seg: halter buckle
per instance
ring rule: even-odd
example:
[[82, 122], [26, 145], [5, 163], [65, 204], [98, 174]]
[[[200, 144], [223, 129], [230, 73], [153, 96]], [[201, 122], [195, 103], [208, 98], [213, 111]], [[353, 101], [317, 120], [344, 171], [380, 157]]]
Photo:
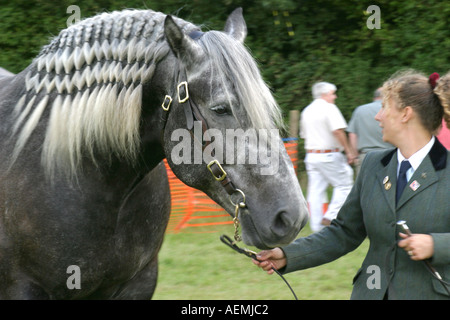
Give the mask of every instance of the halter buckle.
[[166, 95], [163, 102], [161, 106], [164, 111], [168, 111], [170, 108], [170, 106], [172, 102], [172, 98], [168, 95]]
[[[222, 181], [226, 178], [227, 174], [220, 164], [217, 159], [214, 159], [214, 160], [210, 162], [207, 166], [207, 167], [212, 174], [214, 178], [218, 181]], [[216, 175], [212, 168], [213, 165], [217, 165], [218, 168], [220, 172], [218, 172], [218, 175]]]
[[[187, 101], [189, 98], [188, 85], [186, 81], [182, 81], [184, 82], [179, 83], [177, 87], [178, 101], [179, 103], [183, 103]], [[182, 99], [180, 95], [180, 90], [183, 86], [184, 87], [184, 91], [185, 95]]]

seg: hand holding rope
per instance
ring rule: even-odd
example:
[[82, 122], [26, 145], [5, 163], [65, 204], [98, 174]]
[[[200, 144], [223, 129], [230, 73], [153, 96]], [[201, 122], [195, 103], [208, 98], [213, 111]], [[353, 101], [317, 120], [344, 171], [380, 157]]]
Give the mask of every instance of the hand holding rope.
[[[220, 238], [221, 241], [235, 251], [248, 257], [258, 261], [256, 252], [253, 251], [246, 248], [240, 248], [240, 247], [236, 245], [236, 241], [232, 241], [227, 235], [222, 235]], [[273, 271], [281, 277], [288, 287], [292, 293], [296, 301], [297, 300], [298, 300], [297, 296], [288, 282], [279, 271], [274, 268], [272, 268]]]

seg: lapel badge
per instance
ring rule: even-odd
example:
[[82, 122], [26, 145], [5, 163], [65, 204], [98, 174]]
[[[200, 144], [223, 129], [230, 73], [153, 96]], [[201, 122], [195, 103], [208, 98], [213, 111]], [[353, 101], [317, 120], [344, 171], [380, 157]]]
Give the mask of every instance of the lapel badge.
[[410, 188], [414, 191], [415, 191], [420, 187], [420, 183], [415, 180], [410, 184]]
[[424, 179], [428, 178], [427, 177], [427, 173], [425, 172], [421, 174], [421, 177]]
[[383, 180], [383, 182], [385, 190], [389, 190], [390, 189], [392, 185], [390, 181], [389, 180], [389, 176], [386, 176]]

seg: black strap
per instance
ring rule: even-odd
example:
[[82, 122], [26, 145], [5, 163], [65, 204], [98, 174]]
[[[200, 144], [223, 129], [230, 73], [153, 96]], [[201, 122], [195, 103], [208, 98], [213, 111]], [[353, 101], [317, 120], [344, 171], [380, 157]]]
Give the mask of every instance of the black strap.
[[[248, 257], [258, 261], [257, 257], [256, 256], [256, 252], [250, 250], [245, 248], [241, 248], [235, 244], [236, 243], [230, 239], [227, 235], [222, 235], [220, 238], [221, 241], [235, 251]], [[273, 271], [281, 277], [288, 287], [292, 293], [296, 301], [297, 300], [298, 300], [297, 296], [288, 282], [279, 271], [273, 268], [272, 269]]]
[[[171, 99], [173, 99], [172, 104], [168, 110], [163, 112], [162, 119], [163, 122], [162, 139], [164, 139], [164, 133], [170, 110], [178, 105], [182, 104], [186, 120], [186, 127], [190, 132], [194, 139], [198, 139], [201, 143], [203, 152], [211, 142], [203, 140], [204, 133], [208, 130], [208, 126], [207, 122], [201, 113], [198, 107], [189, 95], [189, 90], [188, 86], [186, 70], [182, 67], [178, 74], [176, 96]], [[219, 180], [226, 191], [230, 195], [234, 194], [237, 190], [229, 177], [225, 177], [223, 180]], [[201, 137], [194, 137], [195, 132], [193, 131], [195, 121], [200, 121], [202, 128]], [[212, 172], [215, 177], [220, 177], [223, 173], [219, 166], [214, 164], [210, 167]], [[166, 97], [163, 103], [163, 105], [166, 105]], [[213, 157], [216, 155], [212, 154], [210, 155]]]
[[193, 113], [191, 107], [189, 103], [183, 103], [183, 107], [186, 119], [187, 130], [192, 131], [194, 126], [194, 118]]
[[226, 235], [222, 235], [220, 238], [221, 241], [228, 246], [237, 252], [255, 260], [258, 260], [256, 256], [256, 252], [250, 250], [245, 248], [242, 248], [238, 247], [232, 239]]
[[[231, 195], [235, 193], [237, 189], [236, 188], [231, 180], [227, 175], [224, 179], [220, 180], [220, 181], [222, 185], [225, 189], [228, 194]], [[213, 174], [217, 179], [223, 175], [223, 171], [222, 170], [217, 163], [213, 163], [210, 167]]]

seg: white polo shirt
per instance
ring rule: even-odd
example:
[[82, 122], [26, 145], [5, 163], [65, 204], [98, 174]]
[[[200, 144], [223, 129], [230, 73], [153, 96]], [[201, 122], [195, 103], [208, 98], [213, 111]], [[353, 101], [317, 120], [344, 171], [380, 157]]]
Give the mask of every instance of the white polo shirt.
[[312, 149], [317, 150], [332, 149], [339, 148], [339, 151], [343, 149], [339, 142], [334, 136], [332, 132], [338, 129], [344, 129], [347, 127], [347, 123], [342, 114], [336, 105], [329, 103], [320, 98], [315, 100], [302, 111], [300, 123], [300, 137], [305, 139], [305, 149], [310, 150]]

